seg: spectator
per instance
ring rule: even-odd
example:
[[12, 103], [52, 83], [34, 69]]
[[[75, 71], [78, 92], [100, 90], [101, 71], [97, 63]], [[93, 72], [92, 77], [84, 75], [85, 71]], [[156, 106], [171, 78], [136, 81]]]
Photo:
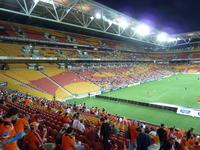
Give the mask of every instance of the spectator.
[[103, 121], [102, 125], [101, 126], [101, 135], [103, 139], [103, 146], [104, 150], [110, 150], [109, 141], [111, 130], [110, 123], [109, 125], [108, 120], [106, 117]]
[[164, 124], [161, 124], [160, 128], [157, 130], [157, 134], [159, 138], [160, 142], [160, 146], [159, 150], [163, 150], [167, 143], [166, 139], [167, 141], [167, 133], [164, 128]]
[[28, 144], [35, 150], [42, 150], [46, 149], [44, 147], [45, 137], [47, 133], [47, 130], [45, 130], [45, 134], [44, 132], [43, 137], [40, 136], [40, 133], [38, 129], [39, 125], [40, 124], [36, 122], [32, 122], [30, 125], [30, 129], [31, 129], [29, 133], [24, 137], [25, 141], [27, 141]]
[[187, 150], [187, 139], [185, 135], [181, 140], [180, 147], [181, 145], [181, 150]]
[[67, 123], [63, 125], [65, 126], [61, 129], [56, 137], [56, 142], [57, 146], [59, 144], [61, 144], [62, 136], [66, 133], [67, 129], [71, 126]]
[[86, 138], [87, 142], [91, 148], [95, 149], [96, 144], [99, 140], [98, 132], [97, 128], [93, 125], [91, 126], [87, 128], [86, 127], [85, 135], [86, 133]]
[[76, 114], [74, 116], [73, 125], [72, 123], [72, 128], [77, 129], [78, 129], [79, 124], [80, 124], [79, 116], [80, 115]]
[[73, 134], [73, 130], [70, 126], [66, 131], [64, 135], [62, 136], [61, 149], [62, 150], [74, 150], [75, 148], [75, 136]]
[[80, 121], [77, 127], [77, 130], [81, 131], [83, 134], [85, 130], [85, 124], [84, 126], [83, 120], [80, 120]]
[[130, 135], [131, 149], [132, 150], [134, 150], [136, 147], [137, 131], [137, 127], [135, 123], [136, 122], [131, 122], [129, 129]]
[[69, 116], [68, 118], [68, 113], [66, 112], [64, 116], [62, 118], [62, 122], [65, 123], [69, 123], [70, 121]]
[[137, 137], [137, 150], [148, 150], [149, 145], [150, 147], [151, 141], [149, 135], [148, 135], [145, 133], [143, 128], [139, 128], [138, 131], [139, 133]]
[[27, 113], [26, 115], [23, 116], [25, 117], [19, 118], [18, 118], [14, 125], [15, 129], [17, 133], [20, 132], [25, 132], [25, 129], [28, 128], [29, 130], [30, 126], [29, 128], [29, 122], [27, 121], [31, 118], [30, 117]]
[[190, 139], [193, 133], [193, 128], [191, 128], [187, 131], [186, 135], [188, 141], [189, 137]]
[[16, 132], [14, 128], [14, 126], [12, 122], [17, 120], [18, 112], [19, 111], [15, 108], [11, 108], [7, 111], [9, 112], [4, 116], [2, 123], [0, 125], [0, 139], [2, 140], [1, 142], [3, 146], [3, 150], [13, 150], [17, 149], [17, 141], [21, 139], [24, 135], [24, 132], [20, 132], [16, 134]]
[[26, 106], [28, 106], [30, 103], [30, 101], [28, 97], [26, 99], [25, 97], [24, 104]]

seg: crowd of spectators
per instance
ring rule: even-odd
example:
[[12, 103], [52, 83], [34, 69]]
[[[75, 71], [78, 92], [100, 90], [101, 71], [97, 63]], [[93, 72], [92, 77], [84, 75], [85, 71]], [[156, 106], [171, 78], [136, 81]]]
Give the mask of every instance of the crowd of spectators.
[[88, 68], [88, 67], [81, 69], [77, 69], [73, 70], [74, 72], [84, 79], [90, 81], [99, 86], [104, 90], [113, 89], [127, 86], [131, 84], [140, 83], [151, 80], [156, 80], [169, 75], [173, 74], [173, 73], [168, 66], [164, 65], [159, 65], [145, 64], [147, 63], [141, 64], [137, 64], [131, 63], [126, 64], [120, 63], [113, 66], [112, 62], [111, 64], [104, 64], [95, 69], [93, 68]]
[[[165, 150], [200, 150], [200, 144], [199, 146], [200, 137], [193, 133], [193, 127], [187, 131], [176, 129], [175, 127], [169, 128], [165, 127], [163, 124], [159, 127], [125, 118], [117, 115], [110, 114], [104, 109], [100, 109], [96, 107], [89, 108], [84, 104], [66, 104], [56, 101], [50, 101], [14, 91], [12, 91], [5, 89], [1, 89], [0, 94], [0, 113], [1, 111], [0, 133], [1, 145], [3, 150], [14, 150], [18, 148], [25, 150], [43, 150], [47, 149], [68, 150], [87, 150], [91, 149], [96, 150], [125, 150], [123, 149], [131, 150], [135, 149], [140, 150], [156, 149]], [[50, 134], [54, 130], [54, 135]], [[53, 118], [49, 123], [49, 121], [49, 119]], [[60, 123], [60, 126], [55, 125]], [[92, 120], [87, 118], [93, 118]]]

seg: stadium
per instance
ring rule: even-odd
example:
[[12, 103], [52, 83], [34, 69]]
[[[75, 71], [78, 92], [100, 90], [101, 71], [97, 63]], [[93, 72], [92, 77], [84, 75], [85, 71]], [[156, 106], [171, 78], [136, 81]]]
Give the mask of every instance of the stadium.
[[92, 0], [0, 0], [0, 119], [0, 149], [7, 150], [132, 150], [156, 150], [161, 149], [186, 150], [200, 150], [199, 126], [200, 122], [200, 52], [199, 48], [200, 32], [193, 32], [170, 34], [152, 27], [119, 11]]

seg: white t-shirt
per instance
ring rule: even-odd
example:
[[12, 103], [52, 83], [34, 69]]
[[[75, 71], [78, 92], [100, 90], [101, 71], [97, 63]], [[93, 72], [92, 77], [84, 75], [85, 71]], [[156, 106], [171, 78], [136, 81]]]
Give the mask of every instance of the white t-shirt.
[[85, 125], [83, 123], [79, 122], [78, 127], [77, 129], [83, 133], [85, 130]]
[[77, 129], [78, 129], [78, 127], [80, 123], [80, 121], [76, 119], [73, 121], [72, 128]]

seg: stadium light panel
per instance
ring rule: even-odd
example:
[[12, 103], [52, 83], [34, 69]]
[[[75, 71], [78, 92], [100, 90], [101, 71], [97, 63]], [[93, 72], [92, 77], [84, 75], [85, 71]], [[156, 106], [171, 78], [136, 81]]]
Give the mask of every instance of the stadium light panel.
[[149, 35], [151, 30], [149, 26], [144, 24], [140, 24], [142, 25], [138, 25], [135, 29], [135, 31], [138, 35], [142, 36], [146, 36]]
[[95, 16], [96, 19], [101, 19], [101, 14], [100, 13], [96, 13]]
[[158, 34], [157, 37], [157, 41], [162, 42], [167, 42], [168, 38], [168, 34], [163, 32], [163, 33]]

